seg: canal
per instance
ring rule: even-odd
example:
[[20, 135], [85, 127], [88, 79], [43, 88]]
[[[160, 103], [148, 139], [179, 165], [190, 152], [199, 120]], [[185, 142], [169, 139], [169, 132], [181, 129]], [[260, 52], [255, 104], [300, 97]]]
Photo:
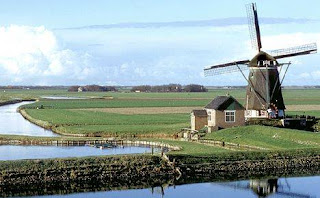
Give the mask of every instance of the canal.
[[0, 134], [15, 135], [37, 136], [47, 137], [51, 137], [58, 136], [58, 135], [49, 130], [44, 129], [36, 125], [31, 123], [23, 118], [21, 114], [17, 112], [17, 108], [22, 105], [33, 103], [34, 102], [20, 102], [22, 103], [12, 104], [10, 105], [0, 106]]
[[[117, 147], [104, 149], [100, 149], [95, 147], [87, 146], [33, 146], [11, 145], [0, 145], [0, 160], [9, 160], [32, 159], [38, 159], [55, 158], [78, 157], [94, 156], [109, 155], [126, 154], [145, 153], [151, 153], [153, 149], [146, 147], [135, 147], [131, 146], [125, 147]], [[160, 149], [154, 148], [152, 152], [160, 152]]]
[[[31, 159], [57, 158], [72, 157], [96, 156], [103, 155], [131, 154], [138, 153], [147, 153], [152, 152], [152, 149], [147, 147], [132, 147], [134, 146], [117, 147], [105, 149], [99, 149], [94, 147], [84, 146], [39, 146], [5, 145], [0, 145], [0, 160], [8, 160]], [[33, 103], [34, 102], [22, 102], [20, 103], [2, 106], [0, 108], [0, 134], [15, 135], [37, 136], [48, 137], [52, 137], [59, 136], [51, 131], [42, 128], [36, 125], [31, 123], [22, 117], [20, 113], [17, 110], [18, 107], [22, 105]], [[154, 152], [160, 152], [160, 149], [154, 149]]]

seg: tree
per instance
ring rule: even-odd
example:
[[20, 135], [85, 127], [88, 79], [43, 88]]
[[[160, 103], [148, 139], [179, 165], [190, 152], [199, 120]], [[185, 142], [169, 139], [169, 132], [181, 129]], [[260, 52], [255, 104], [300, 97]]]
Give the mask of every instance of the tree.
[[184, 89], [185, 92], [205, 92], [209, 91], [202, 85], [192, 84], [188, 85], [186, 85]]
[[70, 87], [69, 87], [68, 91], [71, 92], [78, 92], [78, 88], [81, 86], [72, 86]]

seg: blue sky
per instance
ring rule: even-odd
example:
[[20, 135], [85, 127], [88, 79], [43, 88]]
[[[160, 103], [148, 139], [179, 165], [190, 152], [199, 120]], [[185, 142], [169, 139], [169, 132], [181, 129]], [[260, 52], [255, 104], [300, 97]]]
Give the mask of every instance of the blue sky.
[[[125, 85], [177, 83], [184, 84], [195, 83], [209, 85], [245, 85], [246, 81], [237, 73], [219, 76], [203, 77], [203, 68], [209, 65], [243, 59], [249, 59], [256, 53], [251, 47], [246, 18], [245, 4], [251, 1], [200, 1], [182, 1], [120, 0], [116, 1], [100, 0], [70, 0], [66, 1], [58, 0], [1, 0], [0, 13], [0, 68], [4, 71], [0, 75], [0, 84], [5, 85], [69, 85], [78, 84]], [[263, 49], [267, 50], [290, 47], [312, 42], [320, 43], [320, 14], [318, 1], [261, 1], [256, 1], [261, 27]], [[283, 62], [292, 62], [285, 80], [284, 85], [312, 85], [319, 84], [320, 77], [319, 54], [304, 56], [281, 60]]]

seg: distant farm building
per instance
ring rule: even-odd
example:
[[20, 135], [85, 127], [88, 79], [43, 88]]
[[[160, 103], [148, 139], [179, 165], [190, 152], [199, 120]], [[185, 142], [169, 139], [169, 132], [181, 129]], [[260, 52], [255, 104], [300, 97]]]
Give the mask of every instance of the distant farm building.
[[241, 126], [245, 125], [245, 116], [244, 118], [245, 109], [236, 99], [230, 96], [218, 96], [212, 100], [203, 110], [193, 110], [191, 113], [191, 130], [199, 130], [207, 126], [209, 132], [225, 128], [228, 128], [236, 126]]
[[83, 92], [83, 87], [79, 87], [78, 90], [78, 92]]

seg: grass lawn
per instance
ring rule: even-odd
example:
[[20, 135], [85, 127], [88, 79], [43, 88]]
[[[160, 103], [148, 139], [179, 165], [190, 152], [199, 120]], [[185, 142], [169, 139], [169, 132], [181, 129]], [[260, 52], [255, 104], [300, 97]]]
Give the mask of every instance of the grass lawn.
[[153, 134], [159, 136], [173, 135], [175, 133], [179, 132], [181, 128], [184, 128], [188, 126], [188, 123], [180, 123], [176, 124], [162, 124], [130, 125], [88, 125], [66, 126], [61, 126], [56, 129], [64, 133], [75, 134], [86, 134], [90, 136], [102, 136], [106, 135], [111, 136], [148, 136]]
[[[187, 155], [185, 154], [197, 156], [200, 155], [210, 155], [220, 153], [230, 152], [230, 150], [220, 147], [208, 145], [192, 142], [173, 140], [160, 139], [156, 140], [154, 139], [150, 139], [148, 140], [161, 142], [165, 143], [169, 143], [167, 144], [178, 146], [182, 148], [182, 150], [178, 151], [173, 151], [169, 152], [169, 154], [180, 155]], [[237, 151], [232, 151], [235, 152]]]
[[167, 124], [188, 123], [189, 119], [189, 114], [145, 114], [141, 114], [129, 115], [119, 114], [100, 112], [84, 111], [80, 110], [56, 109], [26, 109], [26, 112], [33, 118], [49, 122], [54, 125], [146, 125]]
[[211, 133], [206, 135], [203, 139], [209, 139], [222, 141], [234, 143], [238, 144], [242, 144], [261, 147], [269, 149], [290, 149], [313, 148], [320, 148], [320, 134], [316, 133], [309, 132], [297, 130], [278, 128], [263, 126], [246, 126], [242, 127], [238, 127], [226, 129]]
[[34, 108], [42, 106], [46, 109], [73, 109], [96, 108], [117, 108], [146, 107], [177, 107], [200, 106], [204, 106], [210, 102], [210, 100], [206, 99], [148, 99], [108, 99], [91, 99], [85, 100], [78, 100], [42, 100], [39, 102], [26, 106], [26, 108]]
[[306, 115], [315, 116], [320, 118], [320, 111], [318, 110], [314, 110], [312, 111], [287, 111], [286, 114], [289, 115]]
[[103, 135], [111, 136], [112, 135], [122, 136], [129, 135], [142, 135], [159, 134], [159, 136], [166, 134], [172, 135], [180, 131], [181, 128], [189, 127], [189, 114], [154, 114], [148, 115], [142, 114], [128, 115], [109, 113], [78, 110], [60, 109], [26, 109], [26, 111], [32, 118], [48, 122], [51, 126], [55, 126], [57, 130], [61, 132], [74, 134]]

